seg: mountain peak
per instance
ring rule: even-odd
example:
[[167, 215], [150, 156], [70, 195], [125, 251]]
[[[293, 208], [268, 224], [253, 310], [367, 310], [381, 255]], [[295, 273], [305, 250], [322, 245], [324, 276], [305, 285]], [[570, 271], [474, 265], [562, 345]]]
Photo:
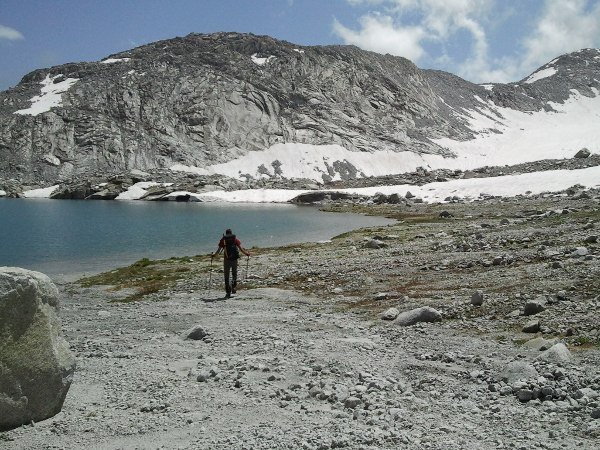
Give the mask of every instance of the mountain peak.
[[[599, 90], [600, 54], [597, 49], [587, 49], [558, 57], [518, 83], [479, 86], [441, 71], [422, 70], [404, 58], [365, 51], [353, 46], [300, 46], [273, 38], [245, 33], [224, 32], [208, 34], [193, 34], [148, 44], [109, 56], [98, 62], [66, 64], [29, 73], [17, 87], [0, 94], [0, 175], [35, 183], [96, 174], [110, 174], [136, 169], [148, 171], [187, 167], [195, 173], [219, 173], [240, 179], [304, 177], [324, 181], [390, 174], [434, 165], [460, 167], [457, 148], [490, 135], [508, 135], [507, 111], [529, 114], [553, 110], [572, 96], [573, 89], [590, 98]], [[296, 170], [298, 165], [306, 164], [313, 169]]]

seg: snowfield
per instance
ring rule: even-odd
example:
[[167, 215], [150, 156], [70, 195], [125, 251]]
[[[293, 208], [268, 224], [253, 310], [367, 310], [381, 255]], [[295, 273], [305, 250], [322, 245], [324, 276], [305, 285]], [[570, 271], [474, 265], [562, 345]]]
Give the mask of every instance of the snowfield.
[[181, 171], [202, 175], [219, 174], [243, 180], [246, 175], [259, 179], [272, 177], [291, 178], [305, 178], [321, 182], [326, 174], [334, 181], [342, 179], [343, 171], [356, 171], [355, 177], [374, 177], [415, 171], [419, 166], [430, 170], [443, 169], [473, 170], [480, 167], [512, 165], [548, 159], [571, 158], [581, 148], [586, 147], [593, 153], [600, 153], [600, 94], [594, 89], [595, 97], [586, 97], [575, 91], [564, 104], [550, 103], [554, 111], [522, 112], [497, 106], [479, 99], [486, 106], [476, 110], [465, 110], [455, 112], [466, 119], [469, 127], [476, 135], [474, 139], [466, 141], [458, 141], [446, 138], [434, 140], [439, 146], [451, 151], [455, 158], [409, 152], [377, 151], [372, 153], [350, 151], [339, 145], [314, 145], [295, 143], [276, 144], [263, 151], [252, 151], [231, 161], [202, 168], [177, 164], [169, 168], [174, 171]]
[[64, 80], [56, 83], [53, 81], [62, 76], [61, 74], [54, 76], [47, 75], [45, 79], [40, 83], [42, 86], [40, 95], [30, 99], [31, 103], [31, 107], [16, 111], [14, 114], [37, 116], [42, 113], [47, 112], [53, 107], [62, 106], [62, 93], [66, 92], [70, 87], [78, 81], [78, 79], [72, 78], [67, 78]]

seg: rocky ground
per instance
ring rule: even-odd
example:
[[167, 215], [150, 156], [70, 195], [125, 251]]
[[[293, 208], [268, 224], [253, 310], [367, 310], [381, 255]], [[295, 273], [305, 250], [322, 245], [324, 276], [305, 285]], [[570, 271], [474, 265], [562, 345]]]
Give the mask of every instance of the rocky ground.
[[[600, 192], [570, 192], [533, 197], [435, 205], [367, 205], [333, 204], [330, 209], [382, 214], [399, 219], [395, 225], [347, 233], [328, 242], [255, 250], [250, 261], [241, 260], [241, 286], [237, 295], [224, 301], [217, 269], [210, 277], [210, 258], [203, 256], [148, 263], [90, 280], [61, 285], [63, 330], [77, 357], [78, 370], [61, 413], [49, 420], [0, 434], [1, 448], [86, 448], [321, 449], [344, 448], [361, 449], [598, 448], [600, 439], [600, 250]], [[381, 316], [429, 306], [441, 313], [441, 321], [404, 326]], [[125, 290], [96, 285], [104, 281]], [[185, 338], [196, 327], [194, 339]]]

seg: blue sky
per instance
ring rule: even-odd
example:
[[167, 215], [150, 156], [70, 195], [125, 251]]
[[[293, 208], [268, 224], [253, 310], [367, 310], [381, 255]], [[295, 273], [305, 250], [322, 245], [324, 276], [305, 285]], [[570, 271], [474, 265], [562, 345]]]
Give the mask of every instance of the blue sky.
[[16, 85], [25, 74], [35, 69], [70, 62], [99, 60], [108, 55], [150, 42], [195, 32], [236, 31], [268, 35], [302, 45], [337, 44], [353, 44], [365, 49], [408, 57], [420, 67], [446, 70], [474, 82], [496, 82], [517, 81], [560, 54], [588, 47], [600, 47], [600, 0], [169, 0], [0, 0], [0, 90]]

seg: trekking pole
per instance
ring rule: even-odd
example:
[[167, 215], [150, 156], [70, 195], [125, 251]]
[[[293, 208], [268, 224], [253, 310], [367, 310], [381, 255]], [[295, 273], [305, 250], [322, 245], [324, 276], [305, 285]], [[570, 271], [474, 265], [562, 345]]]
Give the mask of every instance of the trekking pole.
[[211, 253], [210, 271], [209, 275], [209, 279], [208, 288], [206, 289], [210, 290], [212, 286], [212, 273], [213, 261], [214, 255], [212, 254]]
[[248, 279], [248, 274], [249, 262], [249, 258], [251, 257], [247, 256], [246, 273], [245, 277], [245, 281], [249, 280]]

